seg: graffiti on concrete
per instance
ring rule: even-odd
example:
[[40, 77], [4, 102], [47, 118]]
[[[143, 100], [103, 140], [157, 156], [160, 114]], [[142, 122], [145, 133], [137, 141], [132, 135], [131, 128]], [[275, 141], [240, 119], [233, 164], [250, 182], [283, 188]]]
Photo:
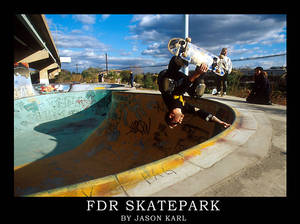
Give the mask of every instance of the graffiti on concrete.
[[29, 65], [26, 63], [15, 63], [14, 66], [14, 99], [17, 99], [30, 96], [34, 96], [35, 95], [33, 87], [31, 81], [30, 73], [29, 69]]
[[145, 181], [146, 182], [150, 185], [156, 182], [160, 179], [164, 178], [171, 175], [176, 175], [177, 173], [173, 170], [172, 169], [164, 170], [164, 168], [162, 168], [162, 173], [158, 174], [155, 175], [153, 168], [151, 171], [152, 173], [150, 175], [146, 173], [145, 171], [146, 175], [141, 174], [142, 178], [143, 177]]
[[149, 134], [151, 127], [151, 119], [150, 116], [148, 119], [148, 123], [144, 122], [146, 121], [140, 120], [136, 120], [132, 121], [130, 125], [129, 124], [130, 131], [126, 133], [128, 134], [131, 133], [139, 133], [143, 135], [149, 135]]

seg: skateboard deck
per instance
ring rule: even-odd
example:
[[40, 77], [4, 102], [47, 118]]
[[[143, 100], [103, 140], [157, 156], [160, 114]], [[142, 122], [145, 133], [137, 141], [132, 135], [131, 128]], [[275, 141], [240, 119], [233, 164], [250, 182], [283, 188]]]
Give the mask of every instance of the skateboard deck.
[[181, 39], [183, 38], [173, 38], [169, 40], [168, 45], [168, 49], [173, 55], [181, 57], [183, 59], [189, 63], [196, 65], [201, 65], [199, 64], [204, 63], [209, 67], [207, 68], [219, 76], [223, 76], [225, 74], [222, 61], [219, 57], [209, 52], [204, 49], [197, 46], [191, 43], [191, 38]]

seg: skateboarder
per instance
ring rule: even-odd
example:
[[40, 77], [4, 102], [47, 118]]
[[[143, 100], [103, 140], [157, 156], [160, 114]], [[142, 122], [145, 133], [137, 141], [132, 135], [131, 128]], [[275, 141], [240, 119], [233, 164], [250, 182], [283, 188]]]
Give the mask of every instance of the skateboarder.
[[209, 113], [193, 106], [185, 102], [182, 95], [186, 92], [190, 92], [190, 88], [194, 86], [193, 85], [196, 79], [207, 71], [208, 68], [206, 64], [202, 64], [196, 67], [195, 71], [192, 75], [188, 76], [178, 70], [188, 62], [185, 61], [177, 56], [173, 56], [170, 61], [167, 69], [160, 72], [158, 77], [158, 81], [159, 89], [162, 95], [163, 100], [168, 108], [168, 111], [165, 116], [165, 120], [169, 127], [173, 128], [182, 123], [185, 113], [189, 113], [194, 114], [205, 120], [209, 122], [215, 122], [221, 124], [225, 129], [231, 125], [222, 121], [216, 117]]
[[219, 58], [222, 60], [223, 60], [223, 65], [225, 73], [223, 76], [216, 75], [217, 92], [213, 95], [220, 95], [221, 93], [221, 84], [223, 87], [223, 95], [226, 95], [227, 87], [227, 78], [228, 74], [230, 74], [232, 70], [232, 63], [230, 59], [227, 55], [227, 48], [223, 48], [221, 51]]

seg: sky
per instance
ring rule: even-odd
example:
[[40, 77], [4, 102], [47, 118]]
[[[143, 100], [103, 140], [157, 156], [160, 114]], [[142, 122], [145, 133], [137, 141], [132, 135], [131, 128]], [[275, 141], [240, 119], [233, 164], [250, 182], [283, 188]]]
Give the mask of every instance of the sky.
[[[131, 66], [143, 66], [138, 72], [159, 72], [167, 67], [143, 67], [146, 66], [167, 65], [172, 55], [167, 48], [168, 40], [175, 37], [184, 37], [184, 14], [148, 14], [142, 15], [134, 14], [47, 14], [45, 16], [60, 57], [71, 57], [71, 63], [62, 63], [61, 68], [73, 72], [80, 72], [90, 67], [105, 69], [105, 54], [107, 54], [108, 64], [108, 69], [127, 69]], [[223, 47], [228, 47], [228, 55], [232, 60], [237, 59], [286, 53], [286, 40], [287, 26], [285, 14], [189, 14], [189, 34], [194, 44], [207, 50], [214, 54], [218, 55]], [[286, 66], [286, 56], [244, 61], [233, 61], [233, 68], [249, 67], [253, 68], [260, 66], [267, 69], [273, 66]]]

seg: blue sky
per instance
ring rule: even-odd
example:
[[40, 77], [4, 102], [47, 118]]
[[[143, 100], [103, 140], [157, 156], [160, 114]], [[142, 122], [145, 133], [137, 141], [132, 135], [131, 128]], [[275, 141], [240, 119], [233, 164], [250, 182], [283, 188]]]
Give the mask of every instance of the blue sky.
[[[132, 14], [85, 14], [46, 14], [45, 16], [60, 56], [71, 57], [72, 63], [62, 63], [62, 68], [75, 72], [77, 63], [79, 72], [90, 67], [99, 67], [105, 69], [105, 53], [108, 53], [108, 69], [118, 69], [133, 66], [149, 66], [167, 64], [172, 55], [167, 50], [168, 39], [175, 37], [184, 37], [184, 15], [180, 14], [148, 14], [144, 15]], [[230, 59], [236, 59], [286, 53], [286, 15], [282, 14], [190, 14], [189, 18], [189, 34], [193, 43], [215, 54], [219, 54], [223, 47], [227, 47]], [[286, 66], [286, 56], [238, 62], [233, 63], [233, 68], [246, 67], [253, 68], [257, 66], [261, 66], [266, 69], [272, 66]], [[165, 67], [146, 67], [139, 70], [139, 72], [158, 72]]]

